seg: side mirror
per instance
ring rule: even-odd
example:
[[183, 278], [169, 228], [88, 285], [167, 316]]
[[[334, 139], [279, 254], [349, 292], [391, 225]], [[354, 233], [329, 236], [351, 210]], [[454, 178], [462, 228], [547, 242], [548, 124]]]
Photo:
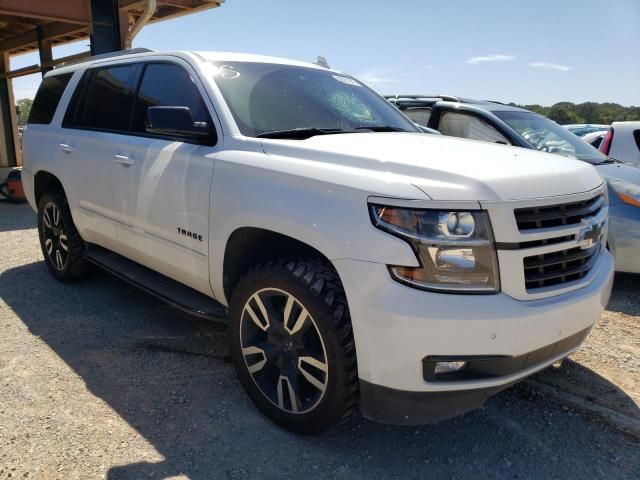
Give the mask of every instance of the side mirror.
[[161, 106], [157, 107], [149, 107], [147, 110], [147, 123], [146, 130], [150, 133], [188, 137], [200, 139], [210, 138], [212, 134], [209, 124], [205, 122], [194, 122], [192, 113], [189, 107], [183, 106]]

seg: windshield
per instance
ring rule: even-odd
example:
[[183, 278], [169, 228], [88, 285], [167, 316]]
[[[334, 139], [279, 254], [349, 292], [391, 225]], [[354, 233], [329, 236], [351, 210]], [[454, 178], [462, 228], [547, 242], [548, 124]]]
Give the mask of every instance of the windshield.
[[327, 70], [287, 65], [251, 62], [227, 62], [214, 65], [218, 68], [215, 80], [242, 134], [255, 137], [264, 133], [300, 129], [314, 129], [348, 131], [364, 127], [390, 127], [386, 130], [403, 130], [416, 132], [417, 128], [394, 107], [367, 87], [349, 76]]
[[496, 115], [527, 140], [531, 145], [539, 150], [574, 158], [596, 164], [604, 162], [607, 158], [597, 150], [564, 128], [552, 121], [540, 115], [530, 112], [496, 111]]

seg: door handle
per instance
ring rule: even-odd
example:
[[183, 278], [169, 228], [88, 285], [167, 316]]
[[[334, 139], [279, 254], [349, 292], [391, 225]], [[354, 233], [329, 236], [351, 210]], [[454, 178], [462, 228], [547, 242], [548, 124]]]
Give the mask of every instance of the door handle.
[[60, 143], [59, 146], [59, 147], [62, 151], [66, 153], [70, 153], [74, 151], [74, 150], [73, 146], [64, 143]]
[[126, 166], [130, 166], [135, 164], [135, 160], [127, 156], [121, 155], [114, 155], [114, 161], [122, 165]]

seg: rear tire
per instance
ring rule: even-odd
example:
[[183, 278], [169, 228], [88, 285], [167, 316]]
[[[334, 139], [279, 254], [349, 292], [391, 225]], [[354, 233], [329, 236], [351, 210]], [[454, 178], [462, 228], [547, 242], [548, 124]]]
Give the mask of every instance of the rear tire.
[[38, 228], [41, 247], [48, 269], [57, 280], [64, 282], [73, 281], [86, 276], [91, 270], [90, 266], [84, 257], [84, 244], [73, 222], [67, 200], [60, 192], [48, 192], [43, 194], [38, 203]]
[[229, 315], [229, 324], [232, 359], [241, 383], [259, 410], [278, 425], [297, 433], [316, 434], [344, 421], [358, 409], [358, 381], [355, 346], [346, 298], [337, 274], [327, 263], [319, 260], [291, 260], [271, 261], [253, 268], [242, 278], [232, 294]]

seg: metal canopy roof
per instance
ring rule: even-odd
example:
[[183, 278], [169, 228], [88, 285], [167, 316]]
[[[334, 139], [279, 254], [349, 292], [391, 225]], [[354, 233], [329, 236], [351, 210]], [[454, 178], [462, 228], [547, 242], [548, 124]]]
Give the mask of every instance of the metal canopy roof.
[[[40, 41], [47, 41], [53, 46], [88, 38], [91, 26], [91, 0], [0, 0], [0, 53], [19, 54], [38, 50], [38, 28], [40, 31]], [[225, 0], [157, 0], [157, 8], [148, 24], [212, 8], [218, 7]], [[145, 5], [145, 0], [119, 0], [120, 18], [127, 22], [135, 21], [141, 15]]]

